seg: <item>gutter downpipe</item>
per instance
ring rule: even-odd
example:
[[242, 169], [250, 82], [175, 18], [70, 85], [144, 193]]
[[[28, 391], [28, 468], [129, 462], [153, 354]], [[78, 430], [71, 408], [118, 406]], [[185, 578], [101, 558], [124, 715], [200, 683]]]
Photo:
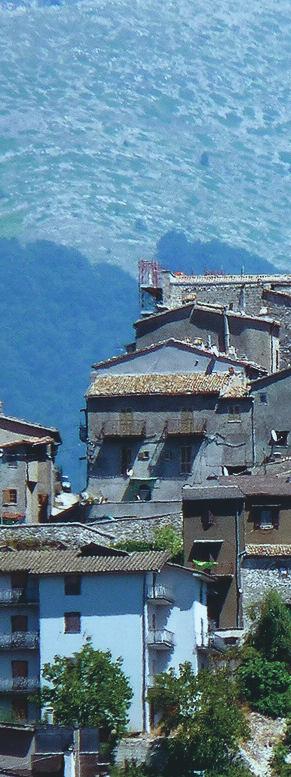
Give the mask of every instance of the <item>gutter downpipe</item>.
[[229, 325], [227, 315], [227, 309], [228, 308], [224, 307], [223, 314], [224, 338], [224, 346], [226, 355], [229, 351], [230, 343], [230, 336]]
[[254, 415], [254, 398], [252, 395], [251, 399], [252, 403], [251, 410], [251, 426], [252, 446], [252, 465], [254, 466], [256, 463], [256, 436], [255, 432]]
[[146, 608], [146, 572], [143, 576], [143, 601], [142, 624], [142, 711], [143, 731], [148, 732], [147, 710], [146, 707], [146, 672], [147, 668], [146, 653], [146, 631], [147, 627]]
[[240, 629], [241, 623], [241, 570], [240, 565], [242, 553], [240, 551], [240, 519], [242, 514], [242, 510], [236, 509], [235, 516], [236, 547], [236, 582], [237, 600], [236, 623], [236, 627]]

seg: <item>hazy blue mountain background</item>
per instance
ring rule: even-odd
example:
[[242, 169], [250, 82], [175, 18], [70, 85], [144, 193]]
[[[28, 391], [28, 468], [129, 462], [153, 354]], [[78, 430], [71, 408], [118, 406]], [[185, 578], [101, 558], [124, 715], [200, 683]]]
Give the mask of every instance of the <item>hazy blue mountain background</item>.
[[7, 411], [60, 426], [64, 440], [63, 464], [78, 486], [82, 480], [77, 459], [83, 451], [77, 440], [78, 416], [92, 361], [118, 351], [131, 337], [131, 321], [137, 316], [136, 269], [139, 256], [157, 256], [163, 265], [188, 271], [202, 271], [210, 267], [227, 271], [270, 271], [275, 267], [289, 269], [291, 160], [290, 61], [291, 39], [290, 5], [288, 0], [245, 0], [240, 6], [231, 0], [205, 4], [204, 0], [164, 0], [163, 4], [147, 0], [24, 0], [0, 1], [0, 176], [1, 392]]

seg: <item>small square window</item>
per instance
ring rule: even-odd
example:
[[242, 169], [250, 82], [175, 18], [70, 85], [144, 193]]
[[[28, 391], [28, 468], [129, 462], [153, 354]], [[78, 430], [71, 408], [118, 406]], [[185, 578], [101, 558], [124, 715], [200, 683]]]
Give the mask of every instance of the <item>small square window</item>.
[[65, 595], [80, 595], [81, 591], [81, 577], [78, 575], [67, 575], [64, 580], [64, 583]]
[[260, 393], [259, 395], [260, 399], [260, 403], [264, 404], [268, 404], [268, 398], [266, 393]]
[[240, 420], [240, 415], [241, 417], [240, 410], [240, 406], [233, 404], [232, 404], [228, 406], [228, 410], [229, 420]]
[[3, 504], [17, 504], [17, 490], [15, 489], [4, 489], [2, 492], [2, 498]]
[[289, 431], [278, 431], [276, 430], [277, 441], [275, 441], [275, 444], [279, 446], [287, 446], [288, 444], [288, 437]]
[[80, 633], [81, 629], [81, 617], [80, 612], [69, 612], [64, 614], [64, 629], [65, 633]]
[[254, 508], [255, 512], [254, 521], [256, 529], [271, 529], [279, 527], [279, 508], [275, 506], [268, 506], [264, 507], [260, 507]]

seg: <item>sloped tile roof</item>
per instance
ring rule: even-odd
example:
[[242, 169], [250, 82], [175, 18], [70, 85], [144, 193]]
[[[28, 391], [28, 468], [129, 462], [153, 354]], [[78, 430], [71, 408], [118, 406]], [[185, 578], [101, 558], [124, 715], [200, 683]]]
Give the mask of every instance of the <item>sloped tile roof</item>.
[[266, 557], [287, 556], [291, 556], [291, 544], [287, 545], [279, 544], [267, 544], [263, 545], [255, 544], [251, 544], [246, 546], [246, 552], [247, 556], [261, 556]]
[[239, 397], [244, 396], [248, 393], [246, 387], [241, 381], [232, 381], [228, 372], [221, 374], [215, 374], [207, 375], [199, 373], [187, 374], [157, 374], [135, 375], [112, 375], [96, 377], [87, 392], [87, 397], [108, 396], [149, 395], [183, 395], [187, 394], [194, 395], [218, 395], [223, 393], [224, 396]]
[[138, 552], [117, 556], [105, 555], [99, 556], [95, 555], [83, 556], [78, 549], [66, 550], [53, 550], [36, 551], [26, 550], [0, 551], [0, 572], [24, 571], [40, 575], [61, 575], [69, 573], [105, 574], [116, 573], [139, 573], [149, 571], [158, 572], [169, 559], [170, 555], [168, 551], [158, 551]]

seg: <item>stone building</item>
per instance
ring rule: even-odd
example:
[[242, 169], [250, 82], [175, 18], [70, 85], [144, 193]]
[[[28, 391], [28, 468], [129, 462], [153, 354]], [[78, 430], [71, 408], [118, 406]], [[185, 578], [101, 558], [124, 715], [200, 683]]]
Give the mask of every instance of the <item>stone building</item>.
[[208, 475], [221, 474], [224, 465], [234, 472], [243, 470], [253, 464], [252, 401], [248, 395], [244, 366], [239, 363], [235, 372], [233, 363], [217, 360], [217, 371], [209, 372], [210, 357], [187, 344], [170, 342], [97, 365], [87, 395], [86, 422], [81, 435], [87, 442], [88, 469], [87, 494], [103, 503], [103, 513], [115, 514], [114, 504], [144, 502], [163, 503], [164, 515], [168, 509], [167, 504], [181, 500], [181, 489], [185, 482], [202, 482]]
[[291, 481], [269, 475], [268, 477], [260, 476], [223, 477], [213, 483], [183, 489], [184, 551], [184, 563], [194, 568], [206, 568], [215, 579], [215, 585], [209, 591], [208, 609], [209, 617], [216, 629], [245, 628], [249, 623], [249, 605], [257, 602], [268, 589], [275, 587], [282, 593], [285, 600], [291, 607], [291, 546], [290, 542], [291, 520]]
[[253, 416], [255, 435], [255, 459], [257, 466], [261, 466], [264, 472], [264, 464], [270, 460], [279, 462], [291, 454], [291, 366], [276, 373], [262, 377], [251, 382], [250, 387], [250, 395], [253, 399]]
[[280, 321], [280, 367], [284, 368], [291, 364], [291, 275], [286, 274], [278, 275], [237, 275], [213, 274], [197, 275], [188, 276], [180, 272], [176, 273], [162, 270], [154, 262], [145, 262], [140, 272], [140, 292], [141, 312], [142, 316], [150, 315], [192, 303], [200, 302], [209, 305], [217, 304], [218, 301], [230, 310], [260, 317], [264, 316]]
[[169, 563], [169, 552], [128, 553], [94, 543], [79, 548], [40, 550], [0, 550], [0, 715], [13, 713], [20, 718], [35, 719], [36, 710], [31, 698], [32, 692], [38, 690], [42, 684], [41, 671], [44, 664], [53, 662], [55, 654], [68, 657], [81, 649], [89, 636], [95, 649], [110, 651], [114, 660], [121, 656], [123, 660], [123, 668], [133, 692], [129, 716], [129, 729], [135, 732], [149, 730], [151, 717], [146, 695], [155, 675], [171, 667], [177, 671], [181, 662], [189, 661], [196, 673], [200, 664], [200, 648], [206, 648], [208, 640], [207, 605], [207, 586], [210, 576]]
[[56, 480], [55, 459], [61, 440], [58, 430], [5, 415], [1, 413], [0, 418], [0, 489], [1, 493], [0, 512], [1, 524], [26, 523], [39, 523], [47, 520], [51, 514], [54, 501]]
[[223, 304], [205, 304], [198, 300], [173, 308], [144, 317], [135, 322], [136, 338], [135, 348], [139, 349], [169, 338], [176, 338], [180, 340], [188, 340], [192, 343], [216, 348], [218, 352], [252, 362], [270, 372], [278, 371], [280, 363], [279, 341], [280, 323], [267, 315], [256, 315], [232, 310]]

